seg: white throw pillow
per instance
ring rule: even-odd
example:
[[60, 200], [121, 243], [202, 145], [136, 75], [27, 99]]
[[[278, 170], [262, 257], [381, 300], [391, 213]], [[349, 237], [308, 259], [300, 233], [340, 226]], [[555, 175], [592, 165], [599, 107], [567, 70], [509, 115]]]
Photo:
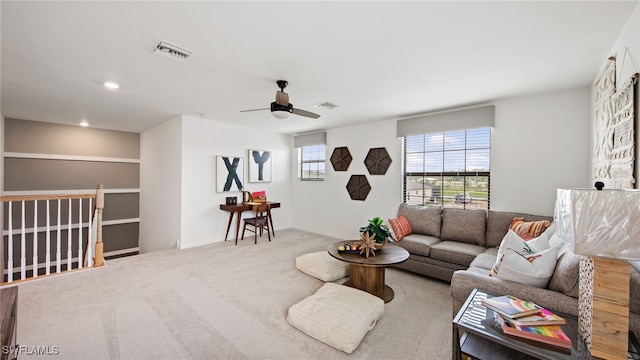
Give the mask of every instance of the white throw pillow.
[[544, 250], [550, 247], [547, 238], [541, 236], [528, 241], [523, 240], [517, 233], [512, 230], [509, 230], [503, 239], [499, 247], [498, 256], [506, 251], [506, 249], [511, 249], [521, 254], [527, 254]]
[[535, 287], [545, 288], [555, 269], [558, 249], [553, 247], [549, 247], [548, 238], [546, 237], [525, 241], [510, 229], [503, 239], [499, 249], [496, 261], [490, 272], [490, 276], [496, 277], [502, 279], [516, 282]]
[[565, 243], [561, 237], [560, 236], [558, 232], [556, 232], [550, 237], [549, 241], [549, 245], [552, 247], [560, 249]]

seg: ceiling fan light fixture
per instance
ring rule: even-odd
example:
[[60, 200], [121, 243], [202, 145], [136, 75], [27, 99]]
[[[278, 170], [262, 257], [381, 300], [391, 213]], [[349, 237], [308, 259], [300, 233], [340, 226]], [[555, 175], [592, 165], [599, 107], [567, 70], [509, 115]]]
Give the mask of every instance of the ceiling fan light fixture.
[[273, 116], [279, 119], [285, 119], [289, 117], [293, 111], [293, 105], [289, 103], [288, 106], [286, 106], [279, 104], [275, 102], [272, 102], [270, 108], [271, 112]]
[[273, 109], [272, 114], [275, 118], [282, 119], [284, 119], [288, 118], [291, 114], [291, 113], [285, 110], [274, 110]]
[[276, 92], [276, 101], [270, 103], [270, 108], [264, 108], [256, 109], [242, 110], [239, 112], [246, 112], [260, 110], [265, 110], [269, 109], [274, 117], [280, 119], [285, 119], [289, 117], [292, 113], [299, 116], [304, 117], [315, 119], [320, 117], [320, 115], [304, 110], [298, 108], [294, 108], [294, 106], [289, 100], [288, 94], [284, 92], [284, 89], [287, 85], [287, 81], [283, 80], [278, 80], [277, 84], [280, 89], [281, 90]]

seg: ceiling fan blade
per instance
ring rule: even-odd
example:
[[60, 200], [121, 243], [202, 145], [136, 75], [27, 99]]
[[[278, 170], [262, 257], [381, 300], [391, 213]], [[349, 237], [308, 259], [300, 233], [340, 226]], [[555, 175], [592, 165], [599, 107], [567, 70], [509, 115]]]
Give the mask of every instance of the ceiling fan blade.
[[239, 112], [250, 112], [255, 111], [266, 110], [270, 110], [270, 108], [258, 108], [254, 109], [242, 110]]
[[289, 105], [289, 98], [288, 94], [282, 91], [277, 91], [276, 94], [276, 100], [275, 102], [280, 105], [287, 106]]
[[320, 115], [304, 110], [293, 108], [292, 113], [297, 115], [306, 117], [316, 119], [320, 117]]

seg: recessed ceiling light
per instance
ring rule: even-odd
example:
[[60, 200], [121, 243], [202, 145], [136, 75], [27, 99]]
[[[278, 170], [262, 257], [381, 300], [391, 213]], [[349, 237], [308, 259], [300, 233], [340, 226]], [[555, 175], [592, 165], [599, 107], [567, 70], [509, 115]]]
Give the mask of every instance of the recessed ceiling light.
[[110, 89], [117, 89], [119, 88], [119, 84], [115, 82], [109, 81], [105, 82], [104, 81], [104, 86]]
[[83, 127], [88, 127], [89, 125], [89, 123], [85, 120], [83, 120], [78, 124]]

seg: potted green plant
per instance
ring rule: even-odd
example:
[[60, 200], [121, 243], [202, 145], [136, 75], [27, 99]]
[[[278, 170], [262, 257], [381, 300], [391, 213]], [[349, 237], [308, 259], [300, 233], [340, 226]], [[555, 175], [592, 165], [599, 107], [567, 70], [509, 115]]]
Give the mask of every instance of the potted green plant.
[[364, 233], [366, 232], [370, 235], [375, 235], [375, 243], [382, 244], [386, 243], [387, 239], [395, 240], [389, 227], [385, 224], [383, 219], [379, 217], [375, 217], [370, 219], [368, 225], [364, 226], [359, 229], [360, 233]]

